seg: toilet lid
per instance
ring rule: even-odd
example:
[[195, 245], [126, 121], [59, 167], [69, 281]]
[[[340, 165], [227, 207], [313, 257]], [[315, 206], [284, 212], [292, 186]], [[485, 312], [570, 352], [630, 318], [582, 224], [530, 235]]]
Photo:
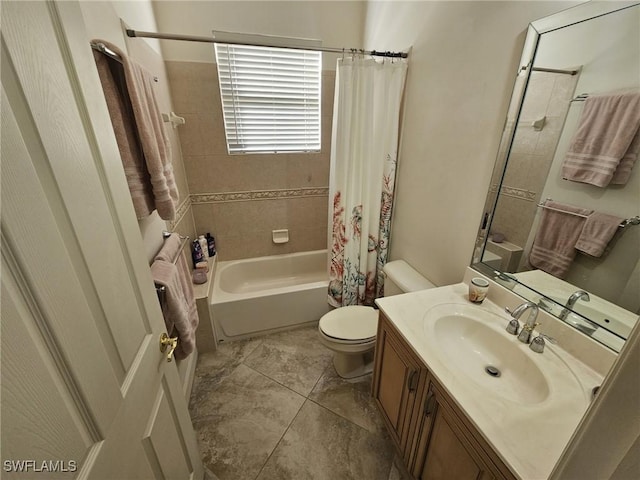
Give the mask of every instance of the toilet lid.
[[359, 341], [369, 339], [376, 336], [378, 315], [376, 310], [372, 307], [360, 306], [346, 306], [334, 310], [324, 315], [320, 320], [319, 325], [323, 333], [328, 336], [339, 339], [355, 341]]

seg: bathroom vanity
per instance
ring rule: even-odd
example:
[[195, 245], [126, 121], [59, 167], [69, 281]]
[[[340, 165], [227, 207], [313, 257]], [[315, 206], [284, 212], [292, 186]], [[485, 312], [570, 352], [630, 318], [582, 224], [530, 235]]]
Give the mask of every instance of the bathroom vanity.
[[[543, 353], [536, 353], [504, 330], [511, 317], [504, 312], [503, 305], [512, 308], [523, 301], [515, 296], [489, 299], [479, 306], [468, 302], [466, 284], [455, 285], [376, 300], [380, 308], [372, 393], [407, 469], [416, 479], [542, 479], [548, 477], [591, 401], [593, 388], [601, 384], [604, 372], [597, 372], [562, 348], [562, 343], [572, 343], [571, 331], [567, 337], [562, 325], [552, 333], [562, 338], [559, 345], [547, 345]], [[545, 333], [558, 327], [558, 322], [542, 312], [537, 320], [546, 326]], [[593, 342], [579, 347], [582, 352], [602, 348]], [[489, 292], [503, 288], [494, 283]]]
[[402, 454], [403, 460], [413, 476], [419, 479], [453, 478], [458, 479], [515, 479], [508, 468], [469, 421], [422, 361], [414, 352], [388, 318], [382, 312], [379, 319], [377, 351], [381, 352], [376, 361], [373, 389], [376, 400], [391, 435]]

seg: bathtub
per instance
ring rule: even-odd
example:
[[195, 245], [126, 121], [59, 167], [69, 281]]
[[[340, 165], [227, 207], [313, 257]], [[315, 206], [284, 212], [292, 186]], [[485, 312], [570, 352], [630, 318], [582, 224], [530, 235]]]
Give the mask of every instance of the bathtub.
[[242, 339], [317, 322], [330, 308], [327, 301], [328, 275], [327, 270], [327, 250], [315, 251], [219, 262], [216, 269], [211, 297], [210, 310], [218, 342]]

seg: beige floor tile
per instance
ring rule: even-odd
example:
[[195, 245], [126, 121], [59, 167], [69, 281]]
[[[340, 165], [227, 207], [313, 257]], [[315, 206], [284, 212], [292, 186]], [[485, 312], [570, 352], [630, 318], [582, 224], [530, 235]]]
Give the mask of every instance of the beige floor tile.
[[287, 331], [265, 337], [260, 346], [256, 348], [246, 360], [245, 364], [278, 382], [305, 396], [309, 394], [331, 361], [332, 353], [319, 342], [317, 334], [317, 326]]
[[364, 480], [388, 480], [392, 462], [393, 452], [386, 436], [371, 433], [314, 403], [307, 401], [260, 473], [258, 480], [306, 479], [313, 480]]
[[206, 400], [219, 385], [226, 378], [241, 364], [243, 360], [256, 349], [262, 340], [258, 338], [220, 345], [216, 351], [199, 355], [190, 402], [190, 411], [192, 419], [196, 420], [200, 417], [210, 415]]
[[385, 428], [383, 420], [371, 395], [371, 374], [354, 379], [344, 379], [338, 376], [334, 369], [331, 365], [325, 371], [308, 398], [340, 416], [373, 433], [383, 432]]
[[200, 408], [208, 411], [209, 415], [200, 417], [194, 423], [203, 457], [204, 464], [222, 480], [254, 480], [303, 404], [304, 398], [287, 388], [243, 365], [239, 365], [233, 372], [224, 379], [210, 396], [200, 399]]

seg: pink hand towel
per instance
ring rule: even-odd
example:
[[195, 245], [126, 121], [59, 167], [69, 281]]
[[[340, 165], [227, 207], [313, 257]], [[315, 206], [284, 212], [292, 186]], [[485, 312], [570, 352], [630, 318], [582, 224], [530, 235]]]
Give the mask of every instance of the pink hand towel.
[[589, 255], [596, 257], [600, 257], [604, 252], [607, 246], [617, 231], [623, 219], [619, 217], [594, 211], [586, 220], [580, 236], [577, 241], [575, 248]]
[[529, 257], [529, 264], [559, 278], [565, 277], [576, 254], [575, 245], [582, 231], [586, 218], [592, 211], [547, 200], [544, 205], [557, 210], [543, 208], [535, 239], [533, 243]]
[[601, 187], [605, 187], [610, 184], [626, 184], [629, 178], [640, 148], [640, 92], [626, 93], [589, 97], [585, 102], [579, 125], [566, 155], [562, 168], [562, 177], [568, 180], [591, 184]]
[[168, 238], [156, 256], [151, 268], [153, 278], [156, 284], [165, 286], [165, 303], [163, 307], [163, 313], [167, 329], [170, 334], [174, 328], [179, 338], [178, 347], [175, 352], [175, 359], [183, 359], [193, 352], [195, 348], [195, 334], [199, 321], [193, 288], [190, 268], [186, 258], [184, 250], [180, 248], [181, 242], [179, 236], [174, 233]]

